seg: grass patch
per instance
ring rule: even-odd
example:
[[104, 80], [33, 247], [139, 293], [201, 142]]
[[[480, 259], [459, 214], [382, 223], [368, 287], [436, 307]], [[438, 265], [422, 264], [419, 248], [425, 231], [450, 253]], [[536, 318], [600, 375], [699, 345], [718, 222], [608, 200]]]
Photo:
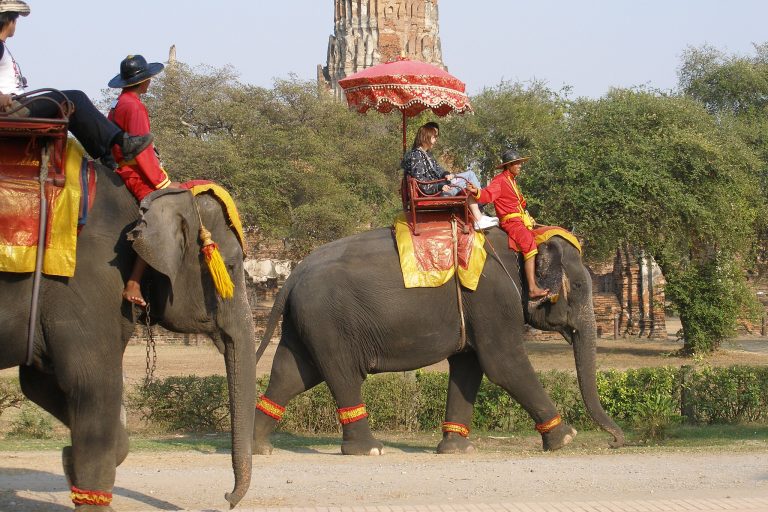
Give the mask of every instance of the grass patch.
[[[768, 451], [768, 426], [758, 425], [719, 425], [715, 426], [677, 426], [670, 429], [667, 438], [661, 442], [649, 443], [633, 438], [631, 432], [627, 432], [628, 440], [626, 447], [616, 450], [609, 448], [608, 442], [613, 438], [603, 431], [581, 431], [572, 444], [554, 454], [571, 455], [639, 453], [662, 451], [710, 451], [745, 452]], [[131, 452], [166, 452], [193, 451], [203, 453], [229, 453], [231, 444], [229, 432], [228, 433], [150, 436], [131, 435]], [[471, 439], [480, 453], [494, 453], [512, 456], [530, 456], [542, 454], [540, 436], [534, 432], [492, 432], [472, 431]], [[320, 434], [296, 434], [277, 432], [270, 438], [276, 449], [294, 452], [338, 452], [342, 441], [341, 435], [335, 436]], [[433, 453], [442, 436], [438, 431], [432, 432], [374, 432], [375, 436], [389, 448], [412, 453]], [[58, 436], [53, 439], [0, 439], [0, 452], [15, 451], [57, 451], [70, 442], [68, 436]]]

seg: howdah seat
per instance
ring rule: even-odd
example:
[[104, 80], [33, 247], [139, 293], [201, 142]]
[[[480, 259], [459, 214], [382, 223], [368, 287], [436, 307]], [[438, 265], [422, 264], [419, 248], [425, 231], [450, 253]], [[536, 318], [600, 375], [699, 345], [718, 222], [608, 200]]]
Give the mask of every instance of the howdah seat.
[[433, 194], [428, 194], [423, 191], [420, 186], [444, 182], [444, 180], [420, 181], [409, 175], [405, 175], [401, 183], [401, 191], [403, 207], [414, 235], [419, 235], [419, 225], [427, 222], [442, 221], [453, 218], [457, 220], [463, 232], [467, 234], [470, 220], [467, 193], [465, 189], [461, 189], [456, 196], [443, 196], [439, 190]]
[[[66, 148], [68, 133], [68, 120], [73, 107], [64, 94], [52, 89], [41, 89], [15, 97], [16, 102], [10, 110], [0, 113], [0, 174], [16, 178], [25, 178], [38, 179], [44, 150], [48, 153], [48, 173], [47, 182], [56, 186], [64, 186], [64, 163], [66, 159]], [[56, 103], [58, 115], [52, 118], [21, 117], [27, 106], [40, 101]], [[41, 93], [53, 93], [61, 96], [61, 100], [57, 101], [49, 96], [40, 96]]]

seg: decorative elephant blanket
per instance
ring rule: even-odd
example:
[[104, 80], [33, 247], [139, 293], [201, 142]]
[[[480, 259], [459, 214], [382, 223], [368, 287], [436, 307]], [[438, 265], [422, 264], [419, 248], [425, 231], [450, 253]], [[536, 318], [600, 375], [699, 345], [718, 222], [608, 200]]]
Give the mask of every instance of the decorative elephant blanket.
[[[0, 257], [0, 271], [24, 273], [34, 271], [36, 266], [40, 211], [40, 189], [37, 174], [40, 164], [39, 156], [30, 157], [25, 151], [10, 151], [3, 151], [0, 160]], [[70, 277], [74, 276], [78, 228], [85, 220], [88, 208], [93, 200], [92, 192], [95, 187], [95, 176], [92, 163], [85, 156], [83, 148], [73, 139], [69, 139], [67, 145], [63, 186], [49, 182], [46, 186], [48, 213], [45, 247], [42, 270], [44, 274]]]
[[420, 226], [420, 235], [414, 236], [404, 214], [400, 214], [395, 220], [394, 229], [405, 288], [426, 287], [438, 287], [446, 283], [453, 277], [457, 266], [459, 280], [463, 286], [471, 290], [476, 290], [486, 258], [486, 252], [484, 248], [485, 237], [482, 233], [471, 230], [466, 235], [457, 229], [457, 243], [458, 265], [454, 264], [453, 234], [450, 221], [428, 223]]
[[[534, 238], [537, 245], [545, 242], [554, 236], [559, 236], [565, 239], [581, 252], [582, 250], [580, 243], [574, 234], [563, 228], [555, 226], [537, 225], [533, 229]], [[509, 248], [517, 252], [521, 252], [521, 250], [516, 242], [510, 237], [509, 240]]]

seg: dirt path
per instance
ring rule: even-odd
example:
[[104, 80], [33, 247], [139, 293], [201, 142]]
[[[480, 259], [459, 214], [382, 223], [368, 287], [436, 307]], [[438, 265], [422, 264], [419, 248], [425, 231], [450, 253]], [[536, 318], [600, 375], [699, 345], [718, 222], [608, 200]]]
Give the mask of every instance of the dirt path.
[[[470, 456], [438, 456], [433, 453], [437, 438], [411, 442], [389, 441], [382, 457], [346, 457], [339, 455], [338, 445], [275, 451], [271, 457], [254, 457], [254, 479], [241, 507], [308, 507], [495, 504], [507, 502], [528, 503], [630, 499], [768, 498], [768, 441], [742, 447], [736, 453], [683, 451], [668, 448], [642, 452], [633, 448], [587, 454], [579, 435], [573, 445], [553, 454], [542, 454], [537, 437], [507, 440], [486, 439], [477, 454]], [[223, 494], [231, 489], [232, 479], [229, 453], [182, 452], [134, 452], [118, 470], [114, 507], [119, 512], [159, 510], [227, 510]], [[61, 512], [72, 510], [58, 452], [0, 452], [0, 512]], [[671, 356], [681, 345], [677, 341], [617, 340], [601, 339], [598, 343], [598, 369], [692, 365], [691, 360]], [[224, 374], [224, 361], [212, 345], [191, 346], [166, 345], [157, 347], [157, 376]], [[711, 365], [768, 364], [768, 339], [750, 337], [736, 340], [707, 361]], [[537, 370], [573, 369], [573, 353], [564, 341], [527, 343], [532, 363]], [[143, 378], [146, 366], [146, 348], [131, 344], [125, 354], [126, 378], [130, 386]], [[258, 367], [259, 375], [269, 372], [275, 347], [273, 342]], [[447, 364], [440, 363], [429, 368], [445, 372]], [[17, 370], [3, 370], [0, 376], [14, 375]]]
[[[768, 498], [768, 452], [765, 446], [756, 452], [722, 453], [677, 452], [669, 450], [635, 454], [631, 449], [586, 455], [567, 449], [555, 454], [543, 454], [536, 448], [512, 455], [499, 451], [486, 451], [470, 456], [437, 456], [425, 448], [388, 446], [385, 455], [378, 457], [346, 457], [338, 454], [338, 447], [317, 449], [306, 453], [278, 450], [270, 457], [254, 457], [254, 478], [249, 492], [239, 507], [311, 507], [493, 504], [507, 502], [543, 503], [613, 500], [639, 500]], [[223, 494], [231, 489], [232, 479], [229, 455], [221, 453], [177, 452], [158, 456], [148, 453], [131, 454], [118, 471], [113, 507], [119, 512], [159, 510], [227, 510]], [[19, 512], [64, 512], [70, 505], [57, 453], [47, 452], [5, 453], [0, 474], [0, 510]]]

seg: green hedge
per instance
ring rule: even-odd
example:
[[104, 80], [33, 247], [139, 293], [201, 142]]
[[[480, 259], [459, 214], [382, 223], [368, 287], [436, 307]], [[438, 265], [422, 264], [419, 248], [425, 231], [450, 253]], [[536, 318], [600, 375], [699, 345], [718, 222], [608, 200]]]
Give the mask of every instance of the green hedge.
[[[658, 422], [669, 424], [677, 419], [696, 425], [754, 423], [768, 423], [768, 367], [733, 366], [718, 368], [667, 367], [598, 372], [597, 383], [601, 401], [606, 412], [625, 428], [651, 428]], [[129, 394], [128, 406], [138, 413], [154, 427], [166, 431], [208, 432], [228, 430], [229, 422], [226, 379], [220, 376], [201, 377], [187, 376], [169, 378], [134, 388]], [[393, 373], [368, 377], [363, 387], [363, 398], [369, 412], [372, 429], [382, 431], [437, 431], [444, 417], [448, 380], [447, 373], [417, 371], [413, 373]], [[307, 433], [327, 433], [340, 431], [335, 404], [326, 385], [322, 384], [292, 399], [278, 428], [285, 431]], [[500, 388], [484, 378], [479, 391], [471, 428], [475, 430], [490, 432], [530, 431], [533, 423], [525, 411]], [[582, 430], [596, 428], [584, 409], [575, 375], [564, 371], [547, 371], [538, 375], [566, 421]], [[19, 407], [18, 383], [0, 379], [0, 405]], [[258, 388], [263, 391], [269, 381], [267, 375], [258, 382]]]
[[[728, 424], [768, 422], [768, 368], [735, 366], [719, 368], [705, 367], [701, 369], [668, 367], [598, 372], [597, 383], [601, 401], [606, 412], [624, 427], [640, 428], [660, 416], [670, 419], [681, 418], [692, 424]], [[371, 429], [383, 431], [436, 431], [443, 420], [449, 376], [445, 373], [417, 371], [413, 373], [393, 373], [368, 377], [363, 387], [363, 398], [370, 415]], [[145, 398], [141, 411], [147, 419], [154, 420], [173, 414], [179, 417], [178, 421], [162, 420], [169, 429], [196, 430], [204, 428], [226, 429], [226, 385], [223, 377], [186, 378], [187, 392], [179, 390], [182, 381], [175, 377], [153, 384], [153, 388], [136, 391]], [[285, 431], [308, 433], [340, 432], [335, 403], [326, 385], [322, 384], [292, 399], [278, 428]], [[484, 379], [479, 391], [471, 427], [475, 430], [491, 432], [528, 431], [534, 424], [527, 414], [504, 390]], [[597, 428], [585, 410], [574, 374], [562, 370], [539, 373], [542, 384], [557, 405], [565, 420], [580, 430]], [[220, 384], [206, 386], [206, 395], [195, 399], [195, 380], [213, 380]], [[197, 416], [206, 414], [201, 402], [207, 403], [210, 410], [216, 412], [215, 421], [203, 421]], [[264, 390], [268, 382], [267, 375], [258, 382], [259, 389]], [[223, 395], [213, 397], [214, 391]]]

